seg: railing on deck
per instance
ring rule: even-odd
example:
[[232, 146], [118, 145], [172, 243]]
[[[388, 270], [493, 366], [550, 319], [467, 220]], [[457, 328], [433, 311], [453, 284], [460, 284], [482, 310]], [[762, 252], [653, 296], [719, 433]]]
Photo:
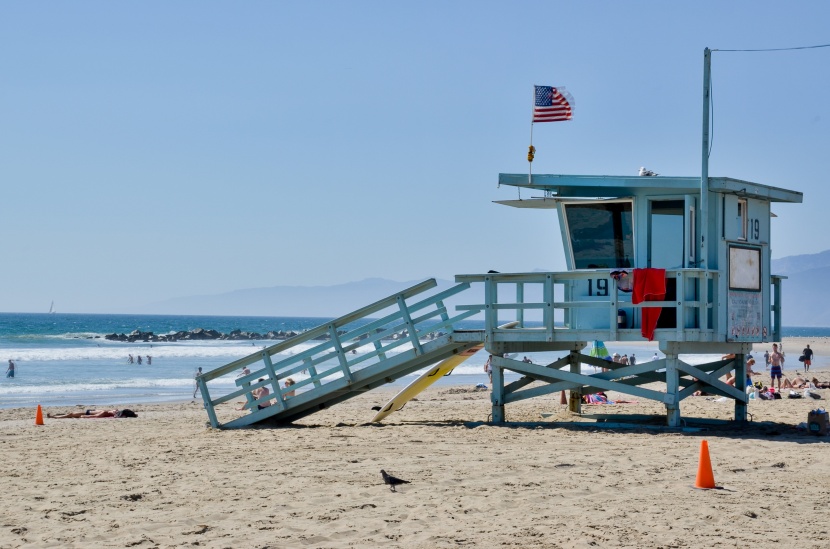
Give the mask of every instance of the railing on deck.
[[[342, 391], [351, 384], [356, 372], [388, 360], [387, 353], [395, 349], [397, 356], [408, 351], [411, 356], [422, 355], [422, 340], [428, 340], [440, 332], [452, 332], [454, 323], [474, 315], [477, 311], [471, 310], [451, 318], [443, 302], [447, 298], [467, 289], [470, 285], [462, 283], [412, 304], [408, 300], [438, 285], [433, 278], [392, 296], [204, 374], [197, 378], [211, 425], [215, 427], [220, 426], [214, 407], [242, 396], [246, 399], [245, 408], [252, 410], [243, 423], [250, 424], [274, 415], [291, 407], [293, 399], [310, 399], [323, 396], [329, 391]], [[215, 399], [210, 394], [209, 381], [237, 372], [246, 367], [250, 367], [250, 374], [237, 378], [235, 382], [239, 388]], [[289, 388], [281, 387], [281, 381], [300, 372], [307, 372], [308, 376]], [[266, 386], [270, 391], [269, 395], [256, 398], [252, 391]], [[372, 345], [374, 350], [357, 354], [351, 352], [365, 345]], [[300, 345], [311, 345], [310, 348], [291, 354]], [[381, 318], [374, 319], [370, 316], [385, 312]], [[271, 406], [261, 409], [257, 407], [269, 402]], [[285, 394], [296, 390], [292, 397]]]
[[[649, 301], [634, 305], [631, 301], [631, 293], [621, 291], [616, 280], [610, 276], [610, 270], [554, 272], [456, 275], [456, 283], [484, 283], [484, 304], [459, 306], [458, 310], [485, 311], [485, 330], [488, 341], [503, 341], [548, 342], [582, 340], [622, 341], [642, 339], [638, 323], [641, 309], [645, 307], [660, 307], [674, 310], [674, 327], [658, 329], [656, 339], [675, 341], [708, 341], [721, 340], [719, 321], [715, 305], [718, 301], [718, 271], [691, 269], [666, 270], [666, 278], [675, 280], [676, 298], [669, 301]], [[541, 322], [524, 322], [528, 311], [541, 311]], [[625, 315], [631, 327], [619, 328], [618, 317], [621, 310], [630, 312]], [[509, 330], [500, 330], [498, 326], [509, 320], [517, 320], [519, 325]], [[601, 311], [589, 319], [579, 313], [586, 310]], [[539, 298], [534, 301], [525, 300], [528, 293]]]

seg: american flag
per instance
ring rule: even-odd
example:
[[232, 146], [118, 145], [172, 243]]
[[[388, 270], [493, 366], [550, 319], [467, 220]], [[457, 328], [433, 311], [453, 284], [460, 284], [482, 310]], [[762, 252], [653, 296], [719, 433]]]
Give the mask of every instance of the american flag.
[[564, 87], [540, 86], [535, 86], [535, 101], [532, 122], [550, 122], [572, 120], [574, 101]]

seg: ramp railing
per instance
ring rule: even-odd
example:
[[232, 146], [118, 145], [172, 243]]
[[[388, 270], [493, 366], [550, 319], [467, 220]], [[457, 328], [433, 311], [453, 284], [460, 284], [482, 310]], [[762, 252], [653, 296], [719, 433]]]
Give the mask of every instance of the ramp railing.
[[[296, 419], [426, 366], [433, 361], [472, 346], [471, 341], [453, 341], [452, 334], [456, 323], [478, 313], [475, 309], [450, 316], [443, 300], [469, 288], [469, 284], [463, 283], [424, 298], [421, 294], [436, 287], [438, 282], [431, 279], [396, 294], [197, 377], [211, 426], [228, 428], [240, 427], [270, 419]], [[240, 398], [246, 399], [243, 406], [249, 413], [222, 424], [217, 417], [216, 406]], [[236, 379], [237, 389], [217, 397], [212, 397], [210, 381], [236, 373], [247, 367], [251, 372]], [[293, 386], [285, 387], [283, 381], [292, 376], [297, 380]]]

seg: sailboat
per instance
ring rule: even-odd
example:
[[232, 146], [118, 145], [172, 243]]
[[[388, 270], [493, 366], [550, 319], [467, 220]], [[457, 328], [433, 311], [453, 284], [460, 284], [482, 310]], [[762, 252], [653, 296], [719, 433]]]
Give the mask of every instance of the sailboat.
[[49, 314], [53, 314], [57, 312], [56, 311], [54, 308], [54, 301], [52, 301], [50, 305]]

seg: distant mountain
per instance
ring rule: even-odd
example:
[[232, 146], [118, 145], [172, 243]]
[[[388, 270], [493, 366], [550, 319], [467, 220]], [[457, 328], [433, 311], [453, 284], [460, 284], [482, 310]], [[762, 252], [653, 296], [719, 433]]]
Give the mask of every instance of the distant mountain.
[[[221, 294], [181, 297], [149, 304], [135, 312], [151, 314], [170, 314], [236, 316], [269, 316], [338, 317], [404, 290], [423, 281], [398, 282], [379, 278], [371, 278], [360, 281], [330, 286], [279, 286], [238, 290]], [[438, 289], [442, 290], [451, 287], [454, 283], [450, 281], [437, 279]]]
[[793, 256], [772, 260], [771, 270], [773, 274], [787, 276], [782, 285], [782, 325], [787, 326], [816, 327], [830, 327], [830, 289], [827, 284], [830, 261], [830, 249], [819, 253]]
[[[150, 304], [135, 312], [153, 314], [168, 314], [270, 316], [337, 317], [366, 306], [421, 282], [422, 280], [401, 282], [378, 278], [370, 278], [361, 281], [329, 286], [280, 286], [239, 290], [227, 293], [176, 298]], [[826, 284], [830, 270], [830, 250], [819, 253], [785, 257], [772, 261], [772, 273], [789, 277], [783, 283], [783, 322], [784, 326], [830, 327], [830, 290]], [[457, 303], [484, 298], [479, 295], [462, 294], [462, 298], [447, 299], [446, 304], [453, 312]], [[454, 285], [453, 281], [438, 279], [438, 290], [444, 290]]]
[[830, 266], [830, 249], [819, 253], [790, 256], [774, 260], [772, 260], [772, 274], [789, 276], [791, 274], [799, 273], [815, 269], [818, 269]]

